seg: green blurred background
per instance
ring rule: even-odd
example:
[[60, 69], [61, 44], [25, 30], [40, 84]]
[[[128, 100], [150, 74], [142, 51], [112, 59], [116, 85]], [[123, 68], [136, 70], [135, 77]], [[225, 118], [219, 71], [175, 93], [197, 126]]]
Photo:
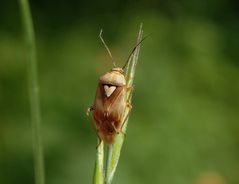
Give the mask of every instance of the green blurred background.
[[[45, 157], [46, 178], [47, 184], [84, 184], [91, 183], [95, 158], [96, 136], [85, 115], [86, 109], [93, 103], [98, 77], [112, 67], [110, 60], [98, 37], [100, 28], [104, 28], [104, 37], [119, 65], [122, 66], [135, 43], [140, 22], [144, 22], [144, 33], [152, 35], [143, 43], [137, 68], [133, 101], [133, 110], [131, 114], [125, 142], [113, 184], [232, 184], [239, 184], [239, 45], [239, 4], [237, 0], [211, 0], [207, 1], [193, 0], [146, 0], [86, 1], [60, 0], [56, 1], [32, 0], [31, 5], [36, 33], [39, 67], [39, 81], [41, 89], [42, 120]], [[0, 184], [34, 184], [34, 178], [27, 76], [24, 45], [18, 3], [13, 0], [1, 0], [0, 5]]]

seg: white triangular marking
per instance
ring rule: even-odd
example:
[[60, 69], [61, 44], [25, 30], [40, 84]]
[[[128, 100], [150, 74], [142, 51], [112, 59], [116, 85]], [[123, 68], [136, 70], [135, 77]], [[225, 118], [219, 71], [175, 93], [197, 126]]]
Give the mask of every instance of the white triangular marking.
[[111, 96], [111, 94], [115, 91], [116, 87], [117, 86], [110, 86], [110, 87], [106, 85], [104, 85], [105, 94], [107, 97]]

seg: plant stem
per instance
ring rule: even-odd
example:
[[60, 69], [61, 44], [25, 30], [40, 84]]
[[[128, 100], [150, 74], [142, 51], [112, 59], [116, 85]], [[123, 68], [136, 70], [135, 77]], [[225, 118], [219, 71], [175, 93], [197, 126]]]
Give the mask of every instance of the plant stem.
[[104, 162], [104, 144], [102, 140], [101, 142], [97, 147], [96, 160], [95, 164], [93, 180], [93, 184], [104, 184], [104, 172], [103, 168]]
[[112, 157], [113, 153], [113, 149], [112, 145], [108, 145], [107, 154], [108, 154], [107, 157], [106, 167], [105, 176], [105, 184], [110, 184], [111, 182], [111, 175], [110, 177], [111, 172], [110, 172], [112, 168], [111, 167]]
[[[130, 62], [131, 65], [129, 67], [127, 71], [129, 73], [126, 73], [126, 78], [128, 78], [127, 86], [130, 87], [134, 86], [133, 85], [133, 83], [135, 75], [135, 71], [138, 60], [140, 48], [140, 44], [136, 49], [135, 52], [132, 57], [132, 62]], [[142, 29], [143, 25], [141, 22], [139, 32], [138, 34], [137, 41], [136, 45], [137, 44], [138, 44], [142, 38], [143, 34], [143, 30]]]
[[37, 63], [36, 50], [34, 30], [33, 25], [30, 8], [29, 5], [28, 0], [19, 0], [19, 4], [21, 12], [22, 20], [22, 22], [24, 30], [26, 46], [27, 58], [28, 76], [29, 84], [30, 102], [31, 118], [32, 126], [33, 152], [34, 156], [35, 178], [35, 183], [38, 184], [45, 184], [44, 167], [44, 163], [42, 143], [41, 134], [41, 114], [40, 109], [39, 88], [38, 84]]
[[[119, 159], [122, 146], [124, 141], [125, 135], [123, 135], [122, 133], [117, 136], [113, 145], [109, 145], [107, 157], [107, 165], [105, 173], [106, 173], [105, 184], [111, 184], [112, 180], [114, 176]], [[140, 44], [136, 49], [134, 53], [130, 59], [129, 63], [126, 69], [126, 73], [127, 85], [128, 89], [131, 89], [127, 92], [127, 96], [128, 102], [131, 102], [132, 94], [132, 90], [133, 82], [135, 74], [135, 71], [138, 59], [140, 48]], [[128, 115], [130, 111], [130, 108], [126, 108], [124, 114], [125, 123], [123, 128], [122, 129], [123, 132], [126, 133], [126, 130], [128, 122]], [[138, 35], [137, 42], [138, 44], [142, 38], [143, 33], [142, 28], [142, 24], [141, 22], [139, 31]]]
[[[108, 145], [107, 147], [106, 162], [106, 170], [104, 171], [104, 146], [103, 140], [101, 143], [97, 148], [96, 160], [95, 165], [93, 180], [93, 184], [111, 184], [114, 176], [119, 159], [122, 146], [124, 141], [125, 135], [121, 133], [120, 134], [116, 136], [115, 141], [112, 145]], [[137, 63], [139, 54], [140, 46], [141, 45], [139, 45], [130, 59], [127, 65], [125, 72], [125, 76], [127, 80], [127, 88], [130, 89], [127, 93], [127, 98], [128, 102], [131, 102], [132, 94], [132, 90], [133, 82], [135, 74], [135, 70]], [[128, 121], [128, 115], [130, 111], [130, 108], [126, 108], [123, 116], [125, 121], [125, 123], [121, 130], [126, 134], [126, 130]], [[142, 38], [143, 33], [142, 28], [142, 24], [141, 22], [139, 31], [138, 35], [137, 42], [138, 44]]]

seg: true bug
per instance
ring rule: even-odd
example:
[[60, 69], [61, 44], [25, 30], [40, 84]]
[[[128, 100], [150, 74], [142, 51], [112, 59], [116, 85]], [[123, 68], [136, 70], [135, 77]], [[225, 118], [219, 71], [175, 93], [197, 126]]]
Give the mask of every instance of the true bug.
[[114, 142], [115, 138], [118, 133], [123, 133], [122, 128], [127, 118], [127, 115], [125, 118], [124, 113], [126, 108], [129, 108], [129, 111], [132, 107], [127, 98], [127, 91], [130, 90], [132, 91], [132, 87], [127, 87], [127, 83], [126, 78], [124, 73], [124, 69], [127, 65], [130, 60], [130, 58], [133, 54], [136, 49], [140, 44], [146, 37], [145, 37], [134, 47], [129, 56], [125, 64], [122, 68], [116, 66], [116, 64], [109, 49], [105, 43], [102, 37], [102, 31], [101, 29], [99, 36], [107, 51], [111, 59], [113, 64], [113, 68], [108, 72], [100, 77], [99, 80], [95, 98], [94, 103], [92, 107], [88, 108], [87, 113], [88, 117], [90, 112], [92, 112], [95, 123], [93, 123], [93, 128], [95, 129], [98, 136], [100, 140], [107, 144], [111, 144]]

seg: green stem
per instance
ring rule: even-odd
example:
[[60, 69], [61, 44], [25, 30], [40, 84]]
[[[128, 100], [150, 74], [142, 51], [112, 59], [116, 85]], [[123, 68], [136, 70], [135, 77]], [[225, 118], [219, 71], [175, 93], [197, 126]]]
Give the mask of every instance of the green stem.
[[[107, 165], [105, 173], [106, 173], [105, 184], [111, 184], [112, 180], [114, 176], [119, 159], [121, 150], [124, 140], [125, 136], [121, 133], [116, 138], [114, 144], [109, 146], [107, 160]], [[133, 55], [130, 59], [129, 64], [126, 69], [126, 78], [128, 79], [127, 82], [127, 86], [130, 90], [127, 92], [127, 96], [128, 102], [131, 102], [132, 92], [133, 81], [134, 79], [136, 66], [137, 64], [139, 54], [140, 46], [138, 46], [135, 51]], [[128, 122], [128, 116], [130, 109], [128, 108], [127, 107], [124, 113], [124, 119], [127, 119], [124, 121], [126, 121], [122, 130], [125, 134]], [[137, 42], [138, 44], [142, 37], [143, 33], [142, 28], [142, 23], [141, 23], [138, 35]]]
[[35, 183], [38, 184], [43, 184], [45, 183], [43, 153], [42, 142], [40, 130], [41, 130], [41, 114], [40, 109], [39, 88], [38, 84], [37, 63], [36, 50], [34, 30], [32, 20], [31, 13], [29, 5], [28, 0], [19, 0], [19, 4], [21, 12], [22, 20], [22, 22], [24, 30], [27, 53], [28, 78], [29, 82], [30, 104], [31, 113], [32, 129], [33, 148], [35, 173]]
[[108, 155], [107, 156], [106, 170], [105, 173], [105, 184], [111, 184], [112, 179], [110, 175], [111, 173], [111, 168], [112, 170], [111, 165], [113, 152], [113, 148], [112, 145], [108, 145], [107, 152]]
[[[140, 44], [136, 49], [134, 54], [132, 56], [132, 62], [129, 62], [132, 64], [128, 67], [130, 68], [127, 70], [126, 76], [128, 79], [127, 85], [128, 87], [132, 87], [133, 85], [133, 83], [135, 75], [135, 71], [138, 60], [140, 48]], [[143, 30], [142, 29], [143, 25], [141, 22], [139, 32], [138, 34], [137, 41], [136, 45], [137, 44], [138, 44], [142, 38], [143, 34]]]
[[[93, 184], [111, 184], [114, 176], [119, 159], [122, 146], [124, 141], [125, 135], [121, 133], [115, 138], [115, 142], [111, 145], [107, 145], [106, 164], [105, 172], [104, 170], [104, 149], [103, 144], [104, 146], [103, 140], [101, 143], [97, 148], [96, 160], [95, 165], [93, 180]], [[128, 102], [131, 102], [132, 93], [132, 89], [135, 72], [136, 67], [139, 54], [140, 46], [138, 46], [135, 51], [130, 60], [127, 66], [126, 70], [127, 88], [131, 89], [126, 93]], [[128, 120], [128, 116], [130, 109], [126, 107], [124, 114], [125, 123], [122, 129], [123, 132], [126, 133], [126, 131]], [[137, 40], [137, 44], [142, 38], [143, 33], [142, 28], [142, 24], [141, 24]]]
[[103, 168], [104, 162], [104, 144], [102, 140], [101, 142], [97, 147], [96, 159], [94, 172], [93, 179], [93, 184], [104, 184], [104, 172]]

